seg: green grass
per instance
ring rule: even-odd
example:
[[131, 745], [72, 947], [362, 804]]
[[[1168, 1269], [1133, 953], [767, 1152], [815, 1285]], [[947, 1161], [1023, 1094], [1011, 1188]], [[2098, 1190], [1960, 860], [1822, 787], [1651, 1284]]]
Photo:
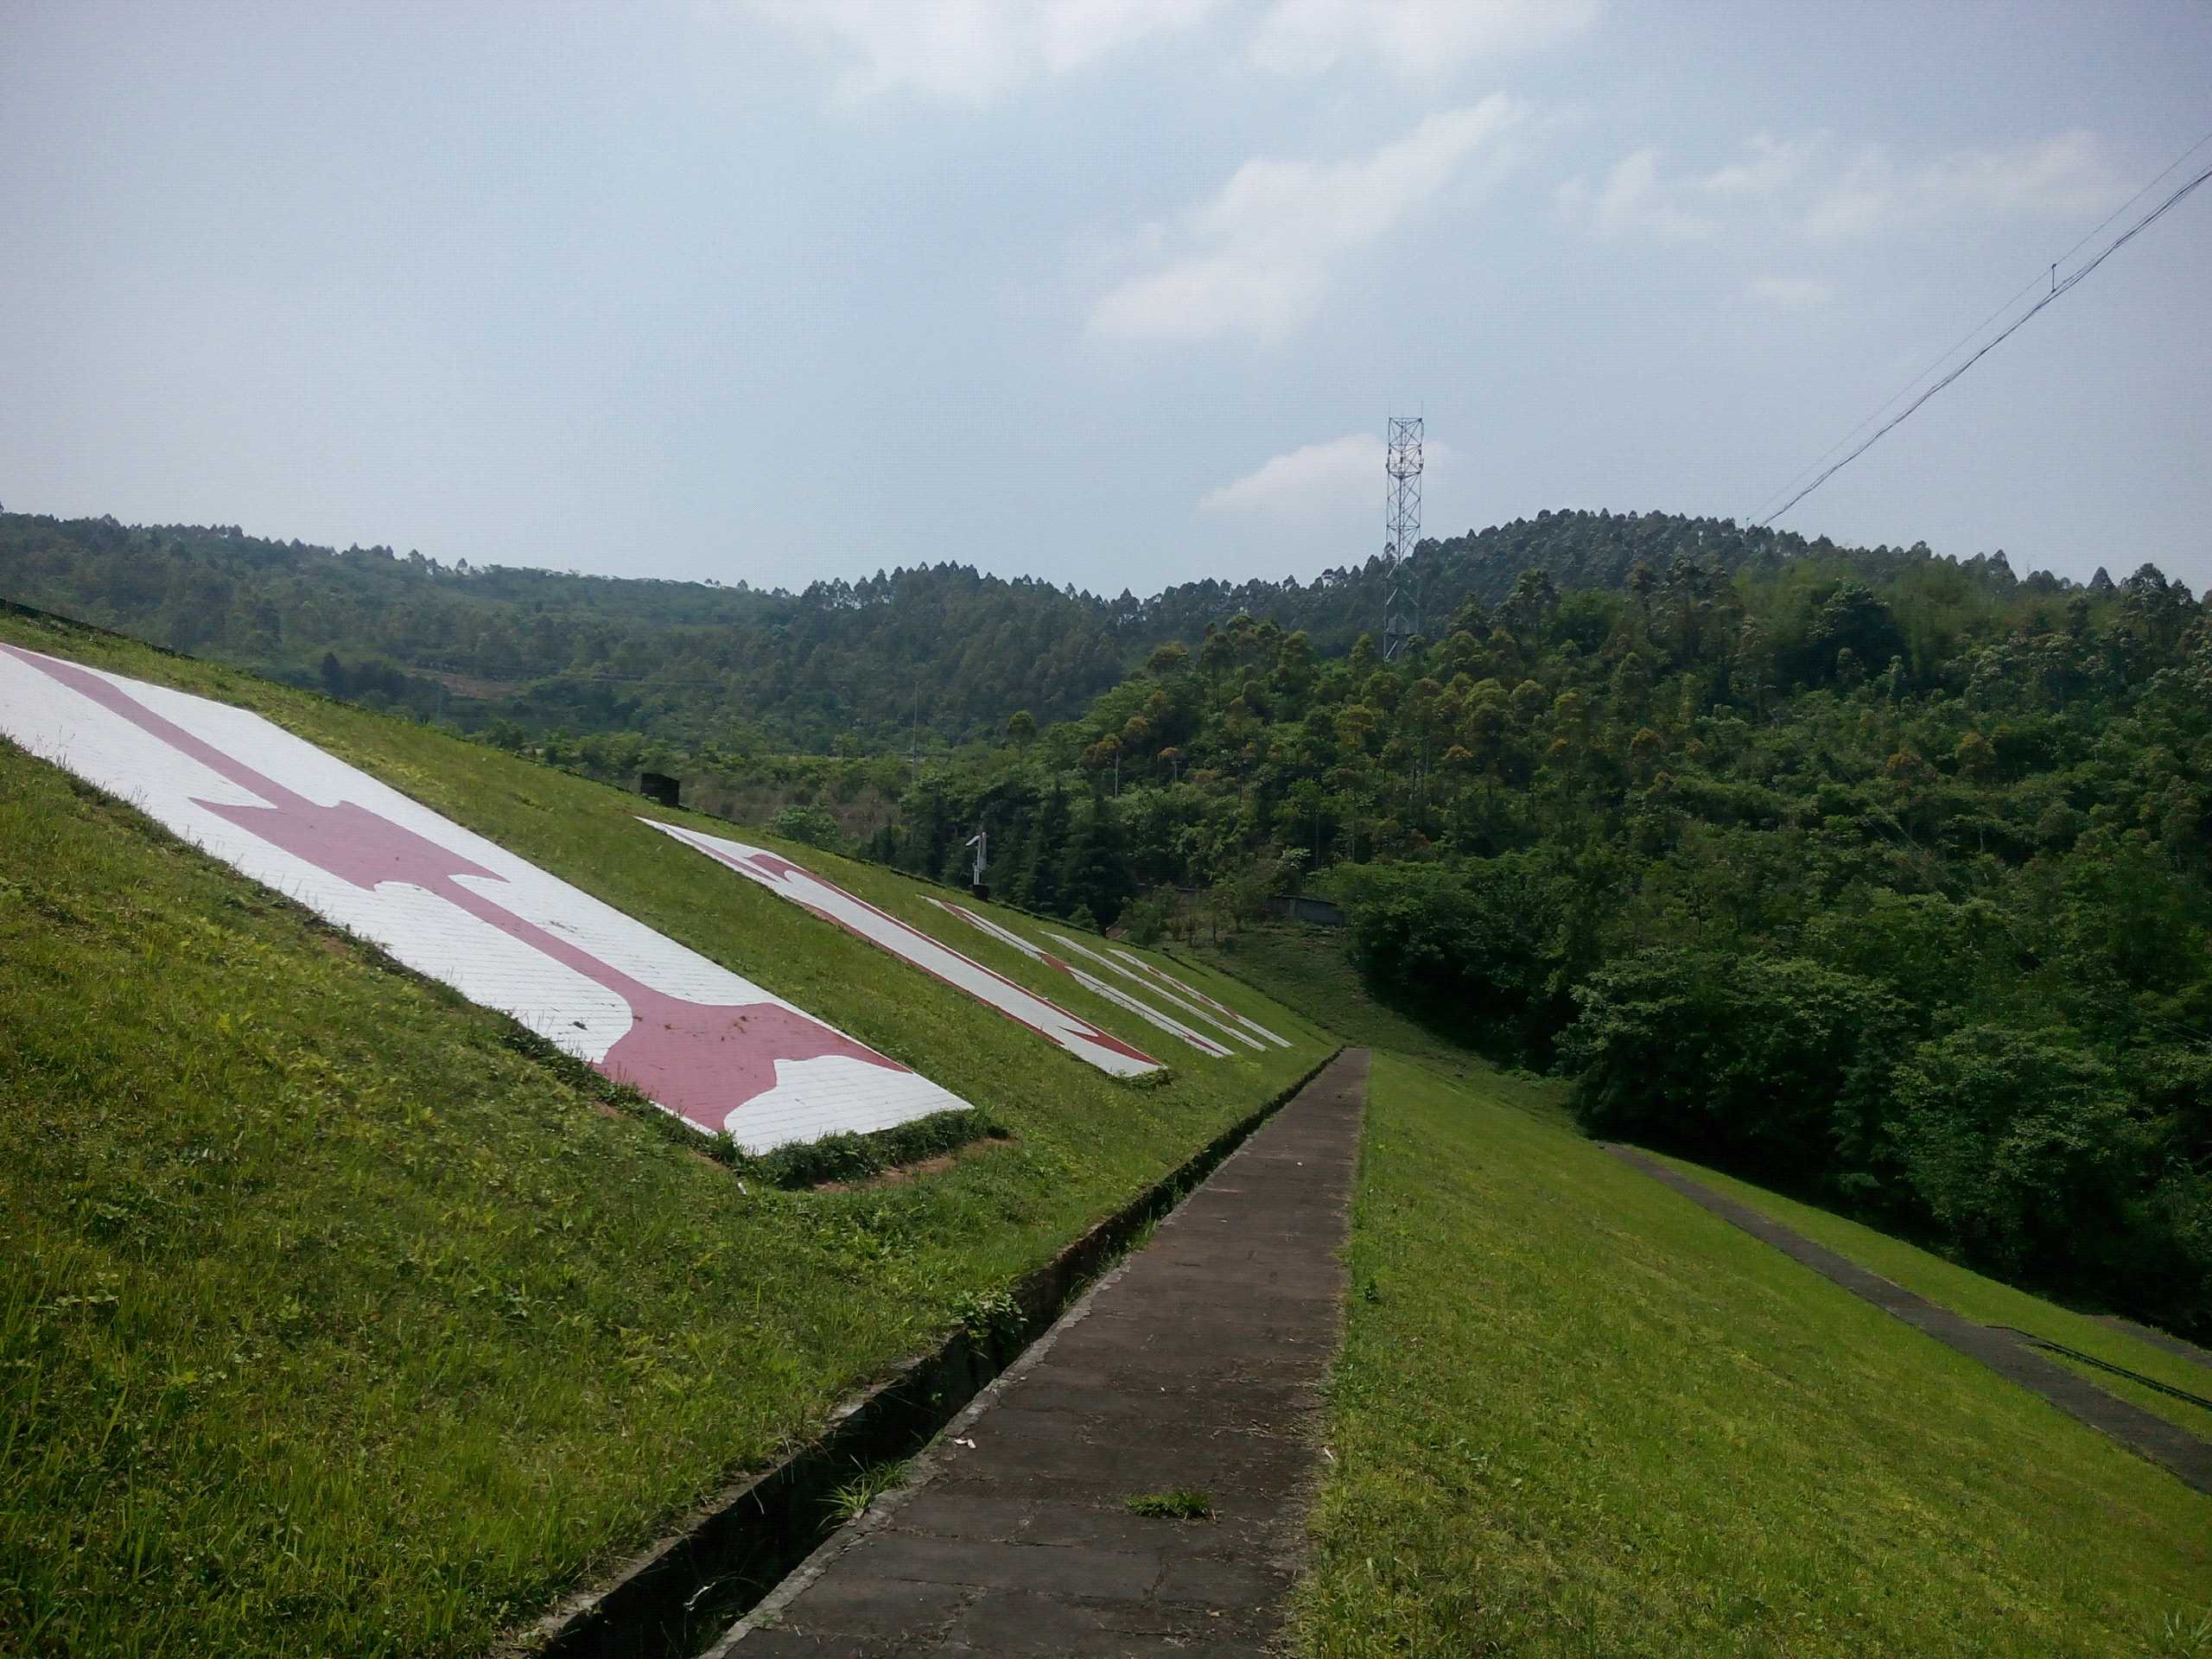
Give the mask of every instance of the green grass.
[[[1869, 1227], [1674, 1156], [1663, 1160], [1929, 1300], [1982, 1323], [2022, 1330], [2202, 1397], [2212, 1397], [2212, 1370], [2071, 1310], [1993, 1280]], [[2212, 1439], [2212, 1412], [2094, 1367], [2053, 1355], [2103, 1389], [2134, 1402], [2199, 1435]]]
[[905, 1484], [910, 1471], [906, 1460], [893, 1460], [866, 1465], [851, 1479], [833, 1489], [827, 1503], [836, 1520], [842, 1523], [856, 1519], [880, 1497]]
[[1350, 1254], [1352, 1297], [1346, 1347], [1332, 1385], [1329, 1474], [1313, 1519], [1313, 1565], [1297, 1602], [1296, 1633], [1306, 1656], [1679, 1655], [2171, 1655], [2212, 1652], [2204, 1622], [2212, 1613], [2212, 1501], [1526, 1109], [1529, 1084], [1451, 1081], [1387, 1056], [1376, 1058]]
[[1148, 1027], [934, 910], [899, 877], [794, 848], [799, 860], [1173, 1063], [1160, 1087], [1121, 1085], [989, 1011], [634, 821], [632, 798], [412, 726], [125, 645], [0, 618], [0, 638], [247, 704], [984, 1105], [1008, 1141], [916, 1181], [838, 1192], [788, 1192], [713, 1164], [658, 1114], [611, 1108], [596, 1082], [543, 1061], [510, 1022], [391, 968], [61, 773], [0, 743], [0, 1104], [10, 1139], [0, 1185], [0, 1651], [37, 1654], [309, 1653], [443, 1655], [480, 1652], [738, 1471], [764, 1466], [816, 1431], [838, 1400], [961, 1322], [989, 1316], [1008, 1285], [1320, 1058], [1319, 1034], [1240, 988], [1227, 998], [1296, 1040], [1294, 1048], [1215, 1062], [1170, 1054]]
[[1131, 1494], [1123, 1499], [1125, 1508], [1132, 1514], [1141, 1517], [1186, 1520], [1208, 1519], [1215, 1513], [1211, 1495], [1202, 1489], [1178, 1488], [1158, 1492]]

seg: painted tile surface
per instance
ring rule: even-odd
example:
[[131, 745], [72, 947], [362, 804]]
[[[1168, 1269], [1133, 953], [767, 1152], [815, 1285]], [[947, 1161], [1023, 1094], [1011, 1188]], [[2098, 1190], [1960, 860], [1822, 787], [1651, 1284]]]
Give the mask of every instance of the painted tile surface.
[[1114, 1076], [1136, 1076], [1160, 1069], [1160, 1062], [1107, 1032], [774, 852], [684, 827], [641, 819], [791, 901], [965, 992], [1052, 1042]]
[[931, 896], [930, 901], [1025, 955], [1073, 979], [1077, 984], [1179, 1039], [1212, 1058], [1223, 1058], [1232, 1052], [1226, 1046], [1176, 1020], [1151, 1005], [1077, 967], [972, 910]]
[[1264, 1046], [1262, 1039], [1243, 1027], [1236, 1016], [1216, 1005], [1211, 1009], [1192, 995], [1181, 995], [1169, 984], [1161, 984], [1128, 963], [1118, 951], [1111, 955], [1097, 950], [1067, 935], [1048, 931], [1046, 938], [1062, 947], [1128, 979], [1134, 980], [1188, 1014], [1210, 1024], [1251, 1048], [1259, 1050]]
[[0, 644], [0, 734], [134, 804], [183, 838], [485, 1006], [499, 1009], [702, 1130], [727, 1130], [748, 1151], [842, 1131], [874, 1130], [966, 1103], [788, 1003], [246, 710]]
[[1129, 950], [1116, 948], [1110, 954], [1125, 965], [1122, 970], [1138, 981], [1167, 991], [1179, 1002], [1198, 1004], [1242, 1034], [1247, 1032], [1279, 1047], [1289, 1048], [1290, 1041]]

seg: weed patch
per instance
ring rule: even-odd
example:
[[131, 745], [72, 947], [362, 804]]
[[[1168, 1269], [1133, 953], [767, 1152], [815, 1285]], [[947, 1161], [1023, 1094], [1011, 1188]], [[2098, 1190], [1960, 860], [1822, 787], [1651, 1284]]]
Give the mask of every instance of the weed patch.
[[1142, 1517], [1184, 1520], [1209, 1520], [1214, 1513], [1212, 1500], [1205, 1490], [1192, 1488], [1179, 1488], [1156, 1492], [1129, 1495], [1123, 1499], [1124, 1506], [1131, 1514]]

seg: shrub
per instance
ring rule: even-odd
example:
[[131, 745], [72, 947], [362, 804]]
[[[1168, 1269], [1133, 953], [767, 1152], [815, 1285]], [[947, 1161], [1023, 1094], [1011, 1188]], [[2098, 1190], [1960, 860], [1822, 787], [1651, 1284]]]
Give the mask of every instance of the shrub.
[[1835, 1168], [1855, 1172], [1862, 1195], [1873, 1175], [1889, 1077], [1909, 1032], [1904, 1008], [1878, 982], [1796, 957], [1650, 949], [1595, 973], [1574, 993], [1582, 1012], [1562, 1041], [1563, 1056], [1578, 1074], [1572, 1100], [1578, 1119], [1593, 1133], [1630, 1135], [1800, 1178], [1816, 1177]]
[[1894, 1142], [1905, 1179], [1923, 1209], [1970, 1253], [2007, 1268], [2048, 1274], [2070, 1262], [2075, 1269], [2111, 1263], [2130, 1231], [2129, 1194], [2141, 1191], [2147, 1139], [2115, 1074], [2104, 1062], [2056, 1035], [1977, 1024], [1920, 1044], [1896, 1072]]
[[770, 834], [832, 852], [849, 851], [849, 841], [834, 817], [820, 806], [790, 805], [778, 811], [766, 825]]

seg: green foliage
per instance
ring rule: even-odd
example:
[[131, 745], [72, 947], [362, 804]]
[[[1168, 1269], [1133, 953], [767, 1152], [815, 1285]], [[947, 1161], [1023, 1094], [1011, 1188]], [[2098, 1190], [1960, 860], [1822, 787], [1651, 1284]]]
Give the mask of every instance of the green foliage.
[[1128, 905], [1122, 912], [1121, 919], [1125, 937], [1134, 944], [1147, 946], [1156, 944], [1166, 938], [1177, 918], [1179, 906], [1177, 893], [1170, 888], [1155, 888]]
[[[1419, 556], [1436, 634], [1384, 660], [1359, 628], [1381, 608], [1380, 566], [1326, 573], [1314, 584], [1192, 582], [1147, 601], [1104, 600], [944, 567], [785, 594], [442, 567], [375, 550], [337, 554], [209, 531], [0, 517], [0, 569], [19, 594], [281, 669], [296, 682], [464, 722], [490, 743], [626, 783], [640, 766], [683, 774], [690, 800], [760, 823], [794, 808], [824, 812], [880, 861], [964, 884], [963, 842], [988, 829], [993, 890], [1024, 908], [1077, 920], [1224, 940], [1251, 927], [1266, 898], [1303, 879], [1347, 905], [1351, 945], [1374, 994], [1497, 1057], [1549, 1064], [1585, 1006], [1592, 1021], [1567, 1052], [1598, 1066], [1583, 1096], [1597, 1116], [1801, 1178], [1971, 1255], [2175, 1324], [2212, 1324], [2212, 618], [2153, 567], [2082, 588], [1990, 555], [1940, 558], [1923, 546], [1847, 550], [1751, 526], [1657, 514], [1548, 513], [1424, 546]], [[1905, 1115], [1905, 1052], [1972, 1027], [2016, 1033], [2105, 1067], [2112, 1084], [1977, 1130]], [[1982, 1211], [1935, 1172], [1980, 1155], [2012, 1160], [2053, 1214], [2104, 1217], [2113, 1241], [2023, 1234], [2026, 1191]], [[1812, 1090], [1788, 1109], [1757, 1096], [1765, 1065]], [[1131, 899], [1172, 888], [1199, 895], [1172, 918]], [[1677, 1003], [1720, 1027], [1702, 1036], [1653, 1012]], [[1637, 1052], [1657, 1081], [1639, 1108], [1636, 1068], [1608, 1058]], [[833, 757], [767, 753], [763, 728], [779, 735]], [[931, 728], [909, 754], [917, 679]], [[1842, 1038], [1871, 1019], [1862, 1053]]]
[[836, 820], [830, 812], [817, 806], [792, 805], [781, 810], [768, 822], [769, 831], [783, 838], [830, 851], [849, 851], [847, 838]]
[[1351, 914], [1351, 946], [1354, 959], [1379, 994], [1478, 1046], [1510, 1058], [1542, 1054], [1562, 1020], [1557, 906], [1551, 883], [1532, 858], [1516, 855], [1445, 868], [1427, 865], [1370, 866], [1340, 871], [1331, 888]]
[[1894, 1086], [1897, 1154], [1920, 1206], [1953, 1236], [1983, 1257], [2012, 1268], [2032, 1266], [2051, 1277], [2066, 1269], [2091, 1285], [2127, 1265], [2109, 1255], [2131, 1241], [2126, 1205], [2141, 1187], [2153, 1136], [2135, 1121], [2131, 1103], [2113, 1069], [2076, 1044], [2044, 1033], [1976, 1024], [1921, 1044], [1897, 1071]]
[[855, 1520], [880, 1498], [905, 1484], [910, 1470], [903, 1459], [862, 1465], [857, 1475], [833, 1489], [826, 1503], [840, 1523]]
[[[1207, 681], [1256, 665], [1275, 690], [1298, 696], [1311, 674], [1311, 652], [1344, 653], [1382, 602], [1386, 578], [1378, 563], [1324, 572], [1311, 583], [1190, 582], [1143, 601], [1126, 591], [1112, 600], [1027, 578], [1005, 581], [952, 563], [815, 583], [802, 592], [474, 566], [377, 547], [336, 550], [247, 536], [236, 525], [124, 526], [111, 518], [70, 520], [0, 512], [0, 594], [372, 706], [513, 734], [567, 750], [582, 738], [645, 731], [690, 755], [735, 760], [759, 749], [757, 721], [783, 744], [821, 753], [906, 747], [916, 726], [938, 743], [1000, 736], [1026, 749], [1038, 721], [1069, 720], [1141, 664], [1163, 690], [1186, 678], [1193, 650]], [[1840, 557], [1840, 550], [1787, 533], [1663, 514], [1548, 513], [1423, 546], [1424, 588], [1438, 614], [1498, 604], [1518, 637], [1546, 626], [1590, 638], [1603, 614], [1558, 599], [1572, 588], [1621, 588], [1632, 567], [1697, 551], [1720, 570], [1773, 570], [1789, 556]], [[1268, 618], [1298, 643], [1253, 665], [1228, 644], [1207, 654], [1207, 631], [1241, 613]], [[1856, 571], [1888, 574], [1925, 555], [1879, 549], [1849, 554]], [[2173, 607], [2153, 594], [2141, 602], [2167, 626]], [[1156, 724], [1147, 753], [1174, 745]], [[1517, 584], [1533, 567], [1546, 579], [1523, 592]]]
[[1200, 1488], [1176, 1488], [1157, 1492], [1132, 1494], [1123, 1498], [1124, 1505], [1130, 1513], [1141, 1517], [1186, 1520], [1210, 1519], [1215, 1512], [1210, 1493]]
[[[2012, 572], [2001, 557], [1940, 560], [1922, 549], [1773, 556], [1712, 534], [1702, 561], [1650, 548], [1600, 573], [1626, 594], [1565, 589], [1556, 563], [1458, 604], [1440, 641], [1330, 660], [1273, 616], [1242, 613], [1205, 631], [1195, 663], [1132, 677], [1028, 747], [957, 758], [909, 791], [886, 855], [927, 872], [931, 848], [981, 816], [1013, 855], [1012, 894], [1036, 908], [1124, 921], [1116, 860], [1139, 887], [1199, 895], [1176, 919], [1211, 943], [1249, 926], [1257, 902], [1304, 878], [1349, 911], [1345, 947], [1375, 998], [1497, 1058], [1578, 1069], [1588, 1121], [1799, 1181], [1990, 1265], [2184, 1327], [2212, 1330], [2212, 625], [2187, 592], [2149, 570], [2105, 594]], [[2054, 1099], [1993, 1094], [1980, 1128], [1907, 1111], [1908, 1058], [1970, 1027], [2009, 1033], [2103, 1067], [2111, 1085]], [[1538, 529], [1570, 538], [1588, 527], [1554, 518]], [[1165, 919], [1147, 909], [1132, 919], [1148, 938]], [[1974, 1159], [1993, 1162], [1973, 1206]]]
[[1721, 954], [1662, 947], [1641, 951], [1599, 970], [1576, 989], [1582, 1015], [1568, 1033], [1567, 1057], [1577, 1077], [1573, 1102], [1578, 1117], [1592, 1133], [1706, 1148], [1769, 1172], [1815, 1179], [1844, 1160], [1862, 1169], [1878, 1135], [1891, 1068], [1907, 1033], [1904, 1007], [1880, 983], [1799, 958]]

